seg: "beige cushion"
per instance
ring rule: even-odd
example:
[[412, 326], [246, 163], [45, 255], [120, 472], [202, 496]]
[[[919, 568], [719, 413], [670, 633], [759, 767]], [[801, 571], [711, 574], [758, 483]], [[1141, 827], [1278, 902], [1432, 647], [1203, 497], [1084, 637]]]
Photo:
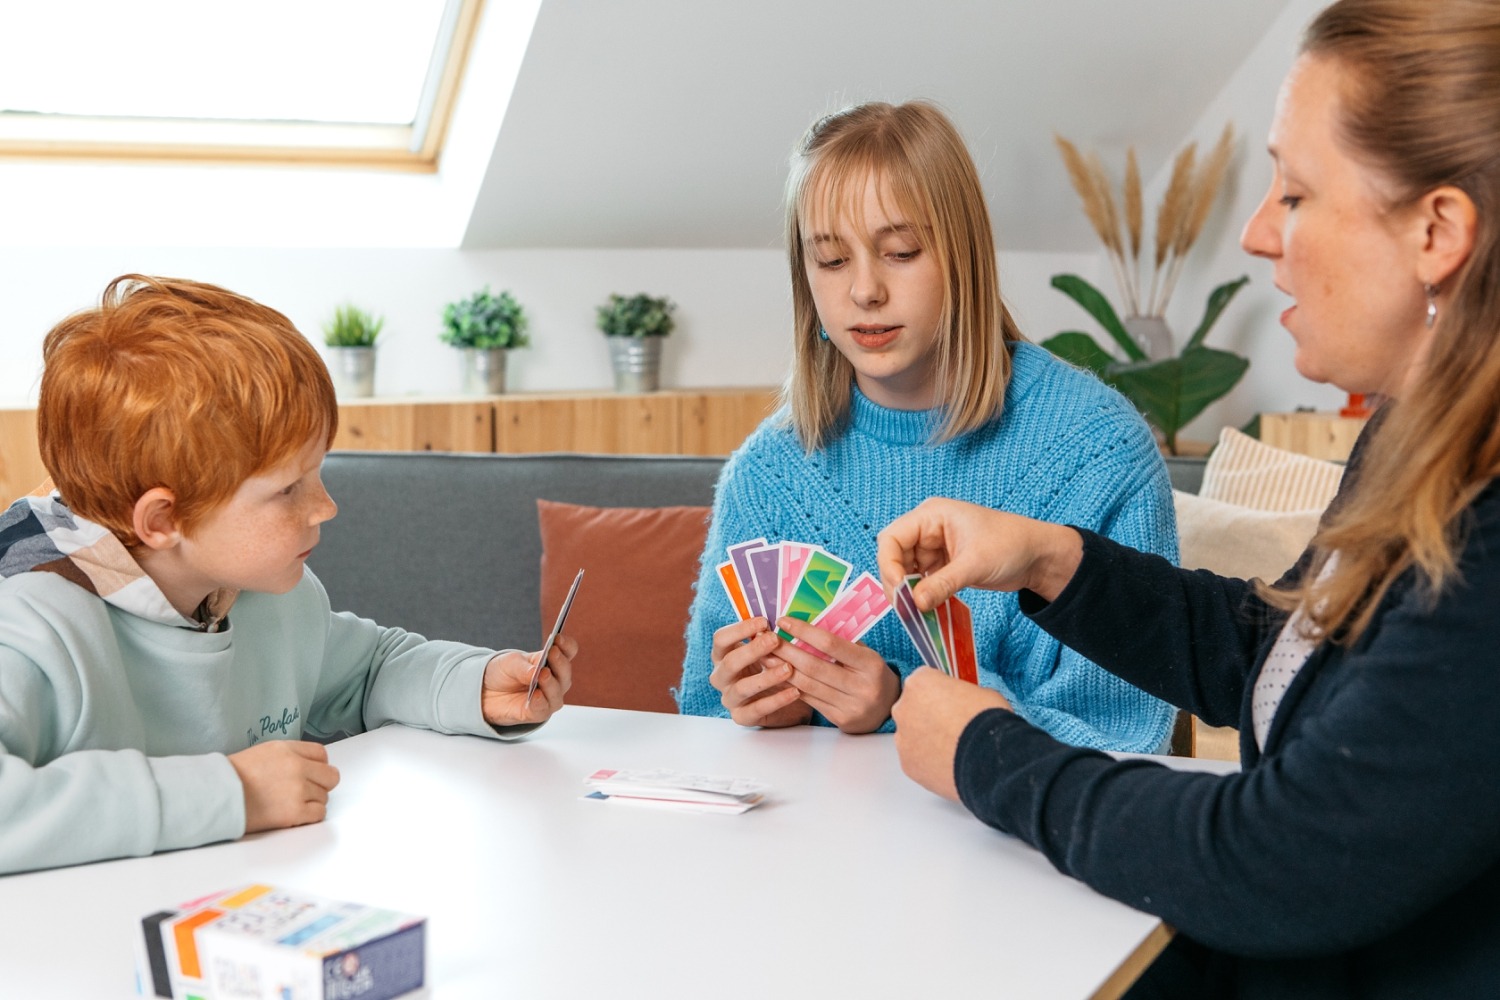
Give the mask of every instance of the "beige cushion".
[[1181, 564], [1185, 568], [1210, 570], [1219, 575], [1246, 579], [1255, 578], [1273, 582], [1295, 563], [1316, 530], [1321, 510], [1283, 512], [1261, 511], [1174, 490]]
[[1207, 569], [1224, 576], [1274, 581], [1293, 565], [1315, 533], [1321, 514], [1337, 491], [1344, 467], [1270, 446], [1227, 427], [1205, 465], [1202, 489], [1197, 495], [1174, 491], [1182, 566]]
[[1322, 511], [1337, 493], [1344, 466], [1267, 445], [1232, 428], [1225, 427], [1206, 464], [1199, 496], [1264, 511]]

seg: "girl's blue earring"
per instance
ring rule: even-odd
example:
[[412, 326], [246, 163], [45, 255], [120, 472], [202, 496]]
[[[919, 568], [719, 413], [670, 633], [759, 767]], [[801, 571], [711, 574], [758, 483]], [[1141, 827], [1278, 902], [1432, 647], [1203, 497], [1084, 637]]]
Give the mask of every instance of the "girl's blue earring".
[[820, 325], [818, 333], [820, 340], [824, 341], [828, 341], [829, 337], [827, 332], [825, 328]]

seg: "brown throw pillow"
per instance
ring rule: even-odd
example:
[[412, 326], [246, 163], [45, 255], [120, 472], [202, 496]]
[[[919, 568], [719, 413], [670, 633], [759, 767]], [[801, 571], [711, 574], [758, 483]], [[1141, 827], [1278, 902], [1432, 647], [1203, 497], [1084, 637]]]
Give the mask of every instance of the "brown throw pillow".
[[708, 507], [614, 508], [589, 507], [538, 499], [537, 504], [542, 545], [540, 604], [543, 637], [550, 631], [568, 588], [580, 567], [586, 571], [563, 631], [580, 643], [567, 703], [673, 713], [678, 710], [670, 689], [679, 683], [685, 652], [684, 636], [709, 517]]

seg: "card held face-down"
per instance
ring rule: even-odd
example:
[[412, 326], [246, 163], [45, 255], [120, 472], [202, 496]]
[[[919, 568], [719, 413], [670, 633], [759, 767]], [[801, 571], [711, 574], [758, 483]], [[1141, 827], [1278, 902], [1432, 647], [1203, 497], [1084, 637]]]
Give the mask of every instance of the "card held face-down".
[[557, 637], [562, 629], [584, 574], [584, 569], [580, 568], [573, 581], [566, 595], [554, 625], [544, 643], [536, 664], [533, 669], [529, 683], [524, 706], [529, 707], [539, 682], [540, 675]]

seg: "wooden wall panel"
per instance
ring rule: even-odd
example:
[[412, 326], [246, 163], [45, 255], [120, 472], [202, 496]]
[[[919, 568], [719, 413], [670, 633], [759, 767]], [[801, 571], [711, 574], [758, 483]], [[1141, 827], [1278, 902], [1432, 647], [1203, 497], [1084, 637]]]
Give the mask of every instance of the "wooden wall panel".
[[514, 395], [494, 399], [496, 436], [495, 451], [502, 453], [532, 453], [582, 450], [573, 447], [578, 416], [575, 397]]
[[47, 475], [40, 458], [37, 443], [35, 409], [0, 409], [0, 508], [8, 506], [11, 501], [30, 492], [43, 482]]
[[675, 454], [678, 450], [678, 405], [675, 393], [633, 394], [593, 393], [589, 394], [527, 394], [496, 398], [496, 451], [504, 453], [565, 452], [613, 454]]
[[[341, 402], [340, 425], [333, 448], [347, 450], [495, 452], [512, 453], [563, 452], [622, 454], [728, 455], [772, 411], [778, 397], [775, 388], [676, 390], [645, 394], [587, 393], [541, 393], [447, 399], [407, 398]], [[45, 477], [36, 448], [34, 409], [0, 410], [0, 503], [32, 491]]]
[[1289, 413], [1262, 413], [1260, 420], [1261, 440], [1267, 444], [1316, 458], [1345, 462], [1366, 422], [1364, 418], [1345, 417], [1329, 412], [1293, 412]]
[[494, 410], [490, 396], [454, 400], [400, 399], [340, 403], [340, 425], [333, 448], [347, 450], [490, 452], [494, 450]]
[[727, 456], [774, 410], [778, 401], [778, 390], [768, 389], [707, 390], [700, 392], [684, 392], [679, 396], [681, 436], [679, 446], [681, 454], [712, 456]]

